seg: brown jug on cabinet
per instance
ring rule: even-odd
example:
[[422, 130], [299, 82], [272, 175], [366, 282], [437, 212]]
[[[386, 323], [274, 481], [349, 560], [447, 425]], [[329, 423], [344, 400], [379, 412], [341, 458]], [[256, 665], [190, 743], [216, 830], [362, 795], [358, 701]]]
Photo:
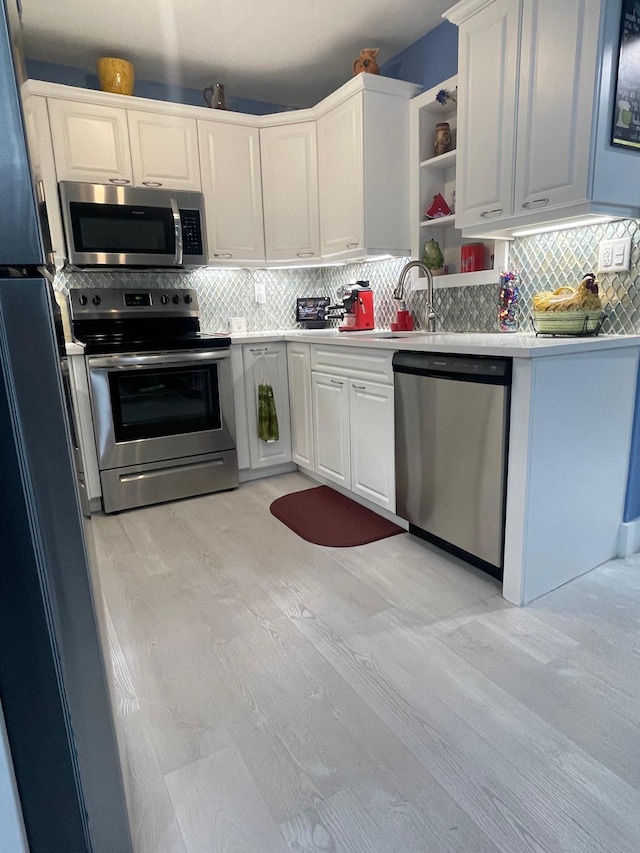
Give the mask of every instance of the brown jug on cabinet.
[[445, 122], [436, 124], [434, 146], [434, 156], [438, 156], [450, 150], [451, 144], [451, 133], [449, 123]]

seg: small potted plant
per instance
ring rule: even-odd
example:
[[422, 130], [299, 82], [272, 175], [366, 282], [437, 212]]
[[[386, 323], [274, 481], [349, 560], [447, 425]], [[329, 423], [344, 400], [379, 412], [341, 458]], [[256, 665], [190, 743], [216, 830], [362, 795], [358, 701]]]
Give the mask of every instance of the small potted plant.
[[444, 268], [444, 258], [439, 245], [433, 238], [425, 242], [422, 260], [425, 265], [431, 272], [433, 276], [443, 274]]

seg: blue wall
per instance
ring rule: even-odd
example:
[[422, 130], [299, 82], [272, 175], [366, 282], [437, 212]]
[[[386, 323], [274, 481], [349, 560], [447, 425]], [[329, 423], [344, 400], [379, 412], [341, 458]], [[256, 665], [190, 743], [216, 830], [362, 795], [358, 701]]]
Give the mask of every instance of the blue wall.
[[[30, 78], [95, 90], [100, 89], [97, 75], [80, 68], [32, 60], [27, 60], [27, 73]], [[135, 79], [134, 96], [197, 106], [206, 106], [202, 91], [196, 89]], [[256, 115], [261, 115], [286, 111], [292, 108], [283, 105], [268, 103], [234, 96], [228, 100], [233, 111]]]
[[424, 90], [431, 88], [447, 78], [457, 74], [458, 64], [458, 28], [446, 20], [403, 51], [380, 66], [380, 73], [385, 76], [416, 83], [422, 85]]
[[[380, 71], [382, 75], [420, 84], [425, 90], [457, 73], [458, 52], [457, 45], [457, 28], [449, 22], [444, 22], [382, 65]], [[99, 90], [98, 75], [81, 68], [28, 59], [27, 71], [30, 78], [88, 89]], [[134, 96], [204, 107], [205, 102], [201, 91], [197, 89], [136, 79], [134, 91]], [[232, 111], [261, 115], [291, 110], [288, 106], [233, 96], [229, 100]]]

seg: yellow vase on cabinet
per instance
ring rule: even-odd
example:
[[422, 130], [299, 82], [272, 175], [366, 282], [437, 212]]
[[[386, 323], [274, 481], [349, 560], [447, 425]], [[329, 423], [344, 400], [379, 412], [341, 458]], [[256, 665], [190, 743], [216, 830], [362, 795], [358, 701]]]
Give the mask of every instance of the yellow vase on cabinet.
[[132, 95], [134, 87], [134, 66], [129, 62], [122, 59], [111, 57], [103, 57], [98, 59], [96, 63], [100, 86], [102, 91], [126, 95]]

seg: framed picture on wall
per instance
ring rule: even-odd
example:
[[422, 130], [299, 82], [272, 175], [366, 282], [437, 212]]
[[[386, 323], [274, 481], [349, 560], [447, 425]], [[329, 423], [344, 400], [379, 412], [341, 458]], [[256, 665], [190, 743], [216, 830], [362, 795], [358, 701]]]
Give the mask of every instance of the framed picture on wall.
[[630, 148], [640, 149], [640, 0], [623, 0], [621, 16], [616, 86], [612, 124], [612, 144]]

